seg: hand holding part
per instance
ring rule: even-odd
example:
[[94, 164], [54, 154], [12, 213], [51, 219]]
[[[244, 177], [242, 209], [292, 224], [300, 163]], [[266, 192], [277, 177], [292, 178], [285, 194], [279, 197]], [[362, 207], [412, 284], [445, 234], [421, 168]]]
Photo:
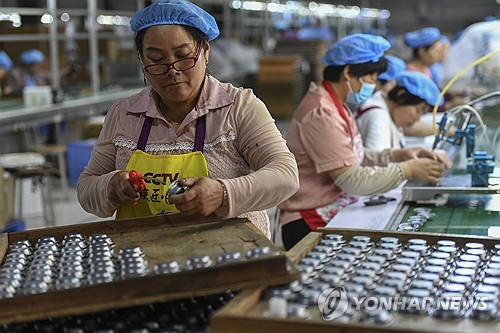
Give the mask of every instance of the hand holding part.
[[144, 190], [146, 187], [146, 183], [145, 181], [153, 182], [155, 185], [160, 184], [165, 185], [164, 181], [160, 179], [155, 177], [147, 176], [142, 175], [135, 170], [133, 170], [129, 172], [129, 182], [136, 192], [140, 192]]
[[429, 182], [434, 184], [439, 183], [443, 175], [444, 169], [443, 164], [436, 160], [427, 158], [420, 158], [418, 159], [408, 160], [400, 163], [401, 166], [405, 175], [406, 179], [415, 179], [424, 181]]
[[142, 175], [135, 170], [131, 170], [129, 173], [129, 177], [128, 180], [133, 189], [137, 192], [141, 192], [142, 191], [146, 188], [146, 184], [144, 180]]
[[420, 150], [420, 148], [412, 147], [414, 148], [395, 149], [392, 151], [394, 158], [395, 162], [401, 162], [409, 160], [418, 158]]
[[129, 171], [121, 170], [123, 171], [116, 172], [111, 179], [109, 184], [108, 195], [108, 200], [114, 205], [125, 205], [138, 200], [140, 196], [139, 192], [135, 191], [131, 182], [130, 178]]
[[[141, 174], [139, 173], [135, 170], [130, 170], [129, 175], [128, 182], [137, 193], [141, 192], [146, 188], [146, 184]], [[138, 204], [138, 201], [134, 201], [133, 204], [134, 206]]]
[[442, 163], [443, 167], [447, 170], [451, 169], [452, 165], [453, 167], [453, 163], [452, 161], [449, 157], [447, 152], [444, 150], [438, 149], [434, 151], [434, 153], [436, 156], [437, 160], [441, 163]]
[[221, 183], [217, 180], [206, 177], [200, 177], [196, 178], [186, 178], [179, 181], [180, 186], [188, 187], [189, 191], [176, 195], [169, 196], [169, 202], [175, 205], [180, 212], [187, 215], [192, 215], [196, 214], [200, 215], [207, 216], [213, 213], [220, 207], [224, 197], [224, 191]]
[[395, 162], [401, 162], [413, 159], [423, 158], [436, 159], [436, 157], [434, 153], [430, 150], [425, 148], [419, 147], [411, 147], [413, 148], [395, 149], [393, 150], [393, 154]]
[[173, 195], [181, 194], [188, 190], [191, 187], [181, 185], [178, 180], [173, 180], [169, 186], [168, 185], [166, 196], [166, 203], [171, 205], [170, 198]]

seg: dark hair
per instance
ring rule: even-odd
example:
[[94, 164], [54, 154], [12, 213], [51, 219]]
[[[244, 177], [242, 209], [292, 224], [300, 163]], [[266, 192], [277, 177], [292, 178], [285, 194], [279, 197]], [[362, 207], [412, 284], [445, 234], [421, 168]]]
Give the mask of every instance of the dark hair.
[[[359, 78], [363, 76], [371, 74], [376, 73], [380, 74], [386, 71], [388, 66], [388, 60], [382, 57], [379, 61], [375, 62], [371, 62], [356, 64], [349, 65], [350, 68], [349, 73], [354, 76]], [[339, 82], [341, 74], [347, 65], [337, 66], [330, 65], [326, 67], [323, 71], [323, 79], [328, 81]]]
[[436, 41], [428, 45], [419, 47], [413, 49], [413, 58], [417, 58], [416, 59], [420, 58], [418, 53], [419, 49], [422, 49], [427, 52], [431, 47], [439, 41], [440, 40], [436, 40]]
[[390, 80], [380, 79], [381, 78], [378, 79], [381, 86], [383, 86]]
[[[179, 25], [183, 28], [193, 37], [194, 41], [200, 44], [205, 43], [203, 42], [208, 42], [208, 37], [202, 32], [198, 29], [193, 27], [184, 25]], [[137, 32], [134, 37], [135, 46], [138, 53], [142, 55], [143, 49], [143, 42], [144, 36], [148, 28], [146, 28]]]
[[394, 102], [399, 105], [416, 105], [422, 103], [420, 102], [425, 102], [425, 100], [419, 97], [412, 94], [405, 88], [400, 86], [395, 86], [388, 94], [388, 98]]

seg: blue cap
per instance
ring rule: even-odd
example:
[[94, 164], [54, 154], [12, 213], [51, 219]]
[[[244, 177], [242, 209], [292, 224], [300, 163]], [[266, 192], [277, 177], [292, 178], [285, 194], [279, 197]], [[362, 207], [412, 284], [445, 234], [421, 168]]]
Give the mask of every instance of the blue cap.
[[323, 64], [329, 66], [340, 66], [373, 62], [379, 61], [383, 56], [385, 51], [389, 49], [391, 45], [386, 39], [380, 36], [374, 35], [357, 33], [345, 37], [333, 44], [321, 59]]
[[406, 64], [404, 60], [398, 57], [390, 55], [386, 55], [385, 57], [388, 61], [388, 66], [387, 70], [379, 75], [378, 78], [384, 80], [388, 81], [392, 80], [395, 76], [406, 69]]
[[424, 28], [414, 31], [406, 33], [404, 37], [404, 43], [408, 46], [412, 48], [416, 48], [423, 47], [430, 45], [436, 41], [441, 39], [441, 35], [440, 30], [434, 27], [427, 27], [429, 28]]
[[447, 37], [443, 35], [440, 40], [441, 42], [441, 43], [445, 44], [450, 42], [448, 38], [449, 37]]
[[8, 70], [12, 69], [13, 65], [13, 63], [9, 56], [3, 51], [0, 51], [0, 67], [4, 68], [7, 70]]
[[219, 35], [219, 30], [216, 22], [213, 16], [191, 2], [183, 0], [158, 0], [136, 13], [130, 22], [132, 32], [137, 32], [146, 28], [157, 25], [184, 25], [196, 28], [203, 32], [211, 41]]
[[[407, 71], [403, 71], [396, 76], [396, 85], [404, 88], [414, 95], [422, 99], [430, 105], [432, 106], [436, 104], [440, 94], [440, 91], [437, 85], [429, 78], [423, 74], [419, 72]], [[439, 106], [442, 106], [444, 102], [443, 98], [440, 99]]]
[[23, 64], [28, 65], [32, 65], [38, 63], [44, 62], [45, 58], [44, 54], [42, 52], [37, 49], [31, 49], [25, 51], [21, 53], [20, 58], [20, 60]]

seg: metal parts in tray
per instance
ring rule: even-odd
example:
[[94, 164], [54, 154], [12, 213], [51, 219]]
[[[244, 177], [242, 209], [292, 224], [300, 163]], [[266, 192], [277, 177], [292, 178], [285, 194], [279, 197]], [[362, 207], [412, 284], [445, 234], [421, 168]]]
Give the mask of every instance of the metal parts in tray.
[[293, 281], [300, 275], [285, 256], [246, 219], [223, 220], [164, 215], [155, 217], [117, 221], [108, 221], [43, 229], [0, 235], [0, 251], [2, 262], [0, 266], [0, 324], [26, 322], [121, 308], [202, 296], [254, 286], [280, 284]]
[[[500, 321], [500, 240], [489, 238], [472, 238], [410, 233], [334, 230], [328, 229], [328, 233], [313, 233], [296, 245], [289, 253], [296, 258], [297, 266], [301, 273], [301, 278], [287, 285], [272, 287], [262, 291], [259, 298], [255, 293], [246, 295], [248, 300], [260, 300], [242, 306], [243, 299], [238, 300], [239, 307], [251, 308], [246, 315], [230, 309], [223, 309], [214, 319], [216, 332], [228, 332], [242, 318], [248, 331], [259, 326], [259, 332], [273, 332], [278, 326], [284, 330], [294, 327], [317, 332], [349, 332], [349, 328], [357, 332], [361, 329], [367, 332], [384, 330], [388, 332], [497, 332]], [[248, 322], [255, 322], [255, 326], [249, 325]]]

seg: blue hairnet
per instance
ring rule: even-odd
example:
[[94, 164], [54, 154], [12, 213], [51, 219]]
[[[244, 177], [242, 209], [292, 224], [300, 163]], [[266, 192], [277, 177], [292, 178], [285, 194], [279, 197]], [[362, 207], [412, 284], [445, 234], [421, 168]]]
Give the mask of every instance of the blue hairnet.
[[331, 46], [321, 59], [322, 63], [328, 66], [339, 66], [372, 62], [378, 62], [383, 56], [385, 51], [389, 49], [391, 45], [386, 39], [380, 36], [359, 33], [344, 37]]
[[[396, 82], [397, 86], [403, 87], [409, 92], [414, 95], [422, 99], [430, 105], [435, 105], [440, 95], [440, 91], [437, 85], [429, 78], [420, 72], [404, 71], [396, 76]], [[439, 106], [442, 106], [444, 102], [443, 98], [440, 99]]]
[[23, 64], [28, 65], [32, 65], [38, 63], [44, 62], [45, 58], [44, 54], [40, 51], [36, 49], [31, 49], [25, 51], [21, 53], [20, 58], [20, 60]]
[[441, 39], [441, 35], [440, 30], [434, 27], [427, 27], [429, 28], [424, 28], [414, 31], [406, 33], [404, 37], [404, 43], [408, 46], [412, 48], [416, 48], [423, 47], [430, 45], [436, 41]]
[[384, 80], [389, 81], [393, 79], [397, 74], [405, 70], [406, 68], [406, 64], [404, 60], [398, 57], [390, 55], [386, 55], [385, 58], [386, 58], [388, 62], [388, 66], [387, 70], [379, 75], [378, 78]]
[[157, 25], [184, 25], [196, 28], [203, 32], [211, 41], [219, 35], [219, 30], [216, 22], [213, 16], [191, 2], [183, 0], [159, 0], [136, 13], [130, 22], [132, 32], [137, 32], [146, 28]]
[[0, 51], [0, 67], [2, 67], [8, 70], [12, 69], [13, 65], [12, 61], [8, 55], [3, 51]]

